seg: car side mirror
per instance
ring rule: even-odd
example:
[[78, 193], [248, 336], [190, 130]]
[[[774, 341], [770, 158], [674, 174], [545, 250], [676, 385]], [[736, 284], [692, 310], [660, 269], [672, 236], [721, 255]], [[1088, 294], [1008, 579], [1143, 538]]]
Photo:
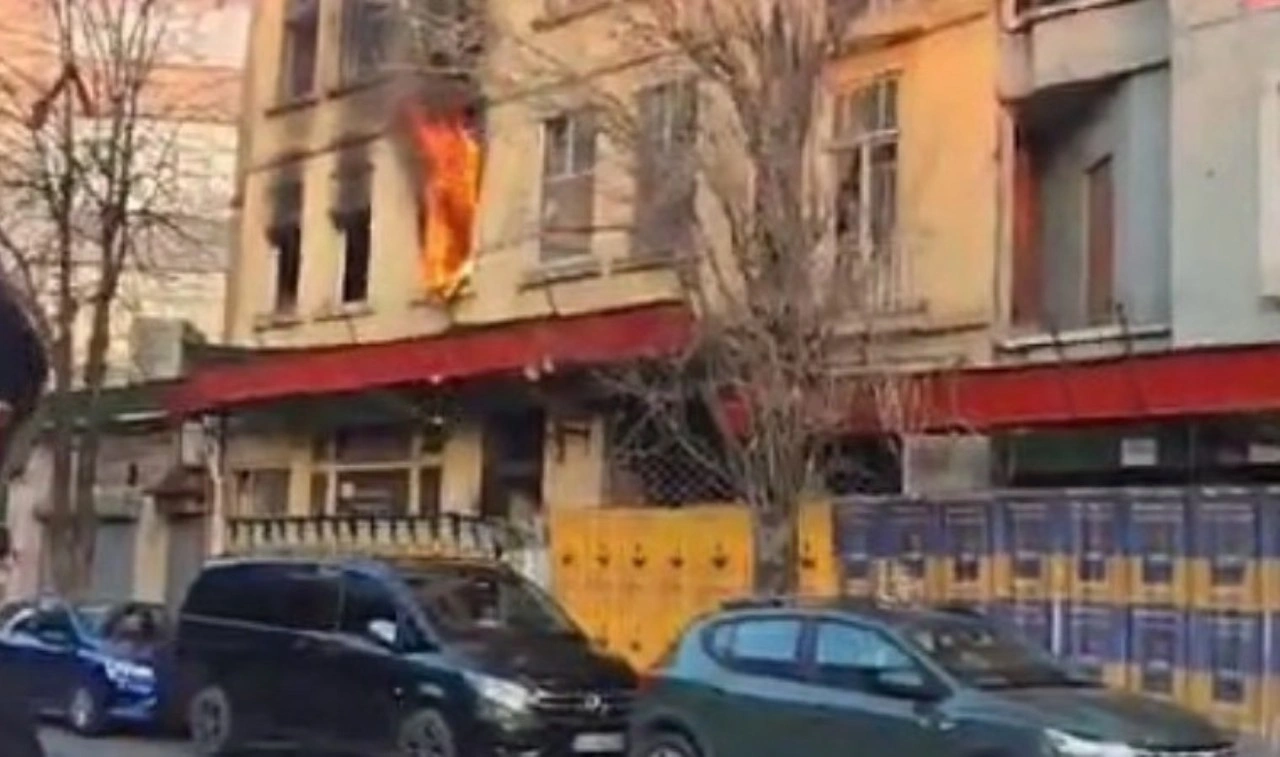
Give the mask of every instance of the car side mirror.
[[921, 671], [911, 668], [895, 668], [877, 672], [874, 679], [875, 687], [886, 696], [923, 702], [939, 701], [946, 694], [938, 684], [924, 675]]
[[383, 619], [374, 619], [368, 623], [367, 629], [370, 636], [386, 646], [393, 648], [397, 646], [398, 642], [398, 629], [395, 621]]

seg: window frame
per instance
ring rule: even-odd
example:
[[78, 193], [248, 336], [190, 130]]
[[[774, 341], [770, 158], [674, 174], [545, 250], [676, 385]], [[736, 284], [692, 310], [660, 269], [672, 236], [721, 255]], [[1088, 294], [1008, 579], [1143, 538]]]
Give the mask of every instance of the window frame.
[[[702, 631], [703, 652], [718, 665], [726, 670], [743, 675], [763, 677], [780, 680], [803, 681], [808, 677], [805, 664], [806, 652], [811, 643], [811, 627], [803, 613], [769, 613], [761, 614], [738, 615], [718, 621]], [[797, 624], [798, 630], [792, 663], [784, 663], [776, 661], [744, 661], [737, 658], [734, 647], [739, 629], [743, 625], [763, 622], [791, 622]], [[720, 630], [728, 630], [730, 634], [728, 648], [722, 653], [716, 651], [712, 645], [713, 636]]]
[[[375, 80], [386, 72], [390, 57], [389, 53], [394, 51], [393, 40], [394, 36], [396, 4], [391, 0], [342, 0], [340, 72], [343, 85], [351, 86]], [[366, 47], [372, 41], [366, 38], [369, 19], [378, 19], [372, 26], [382, 24], [381, 35], [373, 47], [380, 53], [376, 60], [365, 59]]]
[[[346, 429], [335, 429], [313, 441], [308, 479], [313, 490], [310, 500], [311, 511], [315, 514], [340, 514], [341, 494], [339, 490], [339, 478], [345, 473], [399, 473], [407, 477], [405, 502], [396, 512], [386, 514], [397, 517], [434, 516], [439, 510], [443, 495], [439, 488], [443, 480], [444, 457], [449, 435], [446, 427], [437, 445], [434, 440], [435, 434], [423, 428], [407, 426], [403, 429], [409, 435], [407, 455], [399, 458], [362, 461], [339, 460], [337, 436]], [[437, 512], [422, 512], [423, 496], [422, 487], [425, 470], [434, 470], [437, 489], [431, 500]], [[318, 501], [313, 494], [318, 477], [326, 481], [323, 501]], [[346, 428], [359, 429], [359, 425]]]
[[[539, 215], [539, 261], [545, 264], [590, 257], [593, 251], [594, 235], [596, 176], [599, 163], [600, 132], [596, 110], [589, 105], [565, 110], [543, 119], [541, 123], [541, 153]], [[549, 226], [548, 211], [553, 198], [559, 194], [570, 194], [577, 183], [586, 185], [577, 189], [585, 199], [586, 207], [583, 212], [587, 220], [587, 228], [562, 230]], [[558, 122], [565, 122], [565, 134], [561, 165], [552, 167], [553, 150], [552, 128]], [[589, 144], [590, 162], [584, 166], [579, 165], [579, 148]], [[590, 129], [590, 135], [583, 135], [582, 129]]]
[[[317, 89], [320, 58], [320, 39], [322, 27], [322, 0], [285, 0], [281, 29], [277, 96], [280, 103], [287, 103], [301, 101], [313, 96]], [[304, 41], [309, 49], [310, 70], [307, 76], [307, 86], [301, 86], [301, 73], [299, 67], [299, 42], [303, 41], [304, 33], [309, 38]]]
[[[897, 238], [901, 221], [902, 200], [901, 181], [903, 129], [901, 119], [901, 96], [904, 78], [901, 71], [891, 69], [834, 92], [832, 134], [828, 149], [833, 170], [833, 220], [836, 244], [842, 246], [849, 244], [839, 232], [840, 219], [845, 211], [841, 211], [846, 159], [858, 159], [858, 201], [856, 239], [850, 246], [864, 257], [891, 256], [897, 253]], [[892, 212], [893, 222], [888, 234], [887, 249], [875, 239], [876, 216], [873, 160], [877, 149], [889, 145], [894, 147], [894, 192]], [[892, 87], [891, 124], [877, 123], [874, 128], [862, 129], [853, 118], [846, 124], [841, 117], [855, 110], [852, 106], [867, 96], [874, 97], [879, 108], [887, 87]]]
[[819, 637], [822, 625], [843, 626], [872, 634], [896, 649], [926, 681], [935, 686], [944, 687], [950, 692], [951, 686], [945, 683], [921, 658], [909, 645], [899, 638], [883, 629], [850, 618], [827, 616], [809, 617], [809, 636], [810, 642], [807, 647], [804, 667], [808, 679], [813, 685], [856, 695], [891, 699], [895, 698], [868, 688], [862, 688], [824, 678], [817, 658]]
[[[700, 79], [695, 75], [683, 75], [643, 86], [634, 94], [641, 130], [633, 174], [635, 200], [632, 207], [633, 227], [630, 242], [630, 255], [643, 258], [674, 254], [689, 244], [696, 219], [698, 184], [696, 165], [700, 116]], [[662, 234], [661, 229], [669, 229], [670, 239], [655, 242], [654, 237]], [[689, 173], [672, 177], [670, 167]], [[657, 124], [647, 123], [651, 113]], [[673, 183], [672, 178], [679, 178], [681, 184]]]

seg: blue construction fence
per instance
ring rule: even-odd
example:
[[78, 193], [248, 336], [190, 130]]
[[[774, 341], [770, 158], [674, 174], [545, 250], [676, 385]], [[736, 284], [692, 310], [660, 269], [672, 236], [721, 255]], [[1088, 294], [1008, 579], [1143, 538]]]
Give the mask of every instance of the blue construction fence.
[[913, 594], [937, 601], [960, 601], [982, 606], [1046, 648], [1096, 672], [1113, 685], [1184, 702], [1232, 726], [1271, 733], [1271, 722], [1280, 720], [1280, 488], [1179, 488], [1163, 489], [1018, 490], [945, 498], [889, 497], [844, 499], [836, 504], [834, 517], [842, 584], [849, 594], [872, 594], [888, 572], [915, 585]]

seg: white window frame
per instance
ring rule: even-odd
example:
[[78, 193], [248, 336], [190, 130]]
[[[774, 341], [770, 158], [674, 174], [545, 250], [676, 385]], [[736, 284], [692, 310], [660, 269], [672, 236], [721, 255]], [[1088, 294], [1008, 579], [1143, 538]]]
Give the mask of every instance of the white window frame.
[[[591, 112], [587, 106], [555, 113], [541, 122], [540, 181], [539, 222], [540, 242], [539, 259], [544, 264], [553, 264], [560, 261], [580, 259], [591, 256], [594, 236], [589, 228], [581, 233], [586, 237], [585, 249], [568, 253], [546, 243], [547, 232], [555, 233], [555, 228], [548, 230], [548, 204], [559, 187], [579, 182], [590, 183], [589, 193], [596, 192], [596, 172], [599, 161], [599, 130], [590, 119]], [[551, 129], [552, 123], [563, 119], [568, 126], [562, 165], [548, 169], [547, 160], [550, 149]], [[579, 131], [586, 122], [593, 131], [592, 159], [589, 165], [579, 168], [577, 150], [579, 142]], [[593, 224], [596, 209], [593, 197], [587, 224]]]
[[[899, 103], [902, 78], [898, 72], [887, 72], [873, 78], [861, 81], [855, 86], [843, 89], [835, 95], [834, 104], [837, 112], [833, 116], [833, 136], [829, 146], [836, 181], [833, 191], [838, 202], [841, 176], [840, 165], [843, 158], [853, 152], [860, 153], [860, 171], [859, 224], [855, 248], [870, 257], [882, 253], [897, 254], [891, 241], [889, 250], [875, 250], [872, 232], [873, 226], [872, 158], [875, 148], [889, 144], [896, 145], [895, 169], [899, 178], [895, 192], [894, 227], [890, 237], [896, 237], [900, 219], [901, 199], [901, 142], [902, 134]], [[846, 133], [841, 133], [838, 111], [847, 106], [848, 101], [855, 99], [870, 89], [882, 87], [891, 82], [897, 89], [894, 100], [894, 123], [892, 127], [861, 131], [850, 130]], [[844, 241], [837, 238], [838, 244]]]

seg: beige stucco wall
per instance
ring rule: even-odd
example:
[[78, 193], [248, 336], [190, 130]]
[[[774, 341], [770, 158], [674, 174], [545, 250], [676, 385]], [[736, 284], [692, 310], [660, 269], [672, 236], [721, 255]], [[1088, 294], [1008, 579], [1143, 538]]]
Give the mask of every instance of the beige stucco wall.
[[910, 256], [911, 288], [922, 307], [921, 311], [886, 320], [882, 328], [901, 329], [904, 344], [892, 345], [895, 351], [934, 360], [958, 359], [985, 360], [990, 350], [990, 328], [994, 325], [997, 299], [995, 282], [996, 258], [1001, 223], [998, 215], [1000, 110], [995, 94], [998, 58], [995, 4], [986, 0], [945, 0], [922, 18], [923, 31], [881, 48], [847, 56], [830, 68], [828, 86], [836, 94], [877, 75], [896, 71], [899, 75], [900, 161], [900, 232], [905, 252]]

